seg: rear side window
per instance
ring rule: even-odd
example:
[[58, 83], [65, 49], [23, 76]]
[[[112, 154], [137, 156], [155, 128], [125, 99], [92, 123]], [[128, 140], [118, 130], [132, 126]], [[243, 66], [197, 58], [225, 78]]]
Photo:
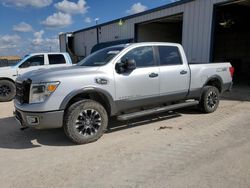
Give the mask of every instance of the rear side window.
[[62, 64], [66, 64], [66, 62], [65, 57], [61, 54], [52, 54], [48, 55], [49, 60], [49, 64], [51, 65]]
[[168, 46], [158, 46], [160, 59], [160, 65], [180, 65], [182, 64], [182, 60], [180, 55], [178, 47]]
[[126, 54], [122, 57], [122, 61], [126, 60], [127, 59], [129, 60], [134, 59], [136, 62], [136, 66], [139, 67], [146, 67], [155, 66], [154, 57], [153, 48], [149, 46], [145, 47], [140, 47], [133, 49]]

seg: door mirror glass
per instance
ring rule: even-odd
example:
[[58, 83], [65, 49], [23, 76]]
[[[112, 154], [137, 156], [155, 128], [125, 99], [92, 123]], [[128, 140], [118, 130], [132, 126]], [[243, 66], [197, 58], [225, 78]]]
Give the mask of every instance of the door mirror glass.
[[136, 61], [133, 59], [128, 59], [130, 60], [126, 60], [125, 64], [126, 68], [128, 71], [132, 71], [136, 69]]
[[136, 69], [136, 61], [133, 59], [125, 59], [127, 60], [122, 60], [122, 61], [116, 64], [116, 69], [117, 73], [121, 74], [126, 72], [130, 72]]

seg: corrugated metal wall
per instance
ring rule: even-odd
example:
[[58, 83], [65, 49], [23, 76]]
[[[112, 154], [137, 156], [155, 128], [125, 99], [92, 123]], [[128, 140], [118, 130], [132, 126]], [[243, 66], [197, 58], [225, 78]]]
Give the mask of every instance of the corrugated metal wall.
[[59, 37], [60, 48], [60, 52], [66, 52], [66, 34], [60, 34]]
[[97, 44], [97, 40], [96, 29], [92, 29], [82, 32], [76, 33], [74, 36], [74, 50], [76, 55], [81, 56], [85, 56], [89, 54], [90, 54], [91, 50], [93, 47], [93, 46]]
[[[182, 44], [186, 52], [189, 61], [196, 62], [208, 62], [210, 55], [210, 46], [211, 40], [213, 12], [213, 8], [214, 4], [229, 1], [227, 0], [196, 0], [187, 3], [143, 15], [126, 20], [122, 26], [119, 26], [118, 23], [114, 23], [100, 27], [100, 42], [104, 42], [132, 38], [134, 38], [135, 33], [135, 24], [155, 19], [169, 16], [181, 13], [183, 13], [183, 31]], [[96, 29], [93, 29], [76, 33], [75, 32], [74, 45], [76, 54], [81, 56], [89, 54], [92, 48], [97, 42], [96, 35]], [[87, 47], [87, 50], [84, 49]]]
[[197, 0], [184, 5], [184, 10], [183, 33], [183, 45], [187, 55], [188, 61], [195, 62], [199, 61], [200, 62], [208, 62], [210, 57], [211, 39], [212, 30], [213, 10], [214, 4], [226, 2], [229, 0]]

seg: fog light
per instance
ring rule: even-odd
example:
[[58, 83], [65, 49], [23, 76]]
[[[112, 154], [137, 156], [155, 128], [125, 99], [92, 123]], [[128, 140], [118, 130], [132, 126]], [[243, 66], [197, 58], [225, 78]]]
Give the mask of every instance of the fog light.
[[27, 121], [29, 125], [38, 125], [39, 123], [39, 117], [33, 116], [27, 116]]

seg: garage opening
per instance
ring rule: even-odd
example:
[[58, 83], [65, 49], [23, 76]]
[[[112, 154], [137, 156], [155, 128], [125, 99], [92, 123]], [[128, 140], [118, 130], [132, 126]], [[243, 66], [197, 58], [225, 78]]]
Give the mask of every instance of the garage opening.
[[182, 32], [183, 18], [183, 14], [179, 14], [173, 16], [162, 18], [155, 20], [138, 24], [135, 27], [135, 41], [138, 42], [171, 42], [182, 43]]
[[234, 82], [244, 84], [250, 84], [250, 78], [249, 74], [250, 70], [250, 28], [249, 24], [250, 12], [250, 0], [240, 0], [217, 6], [215, 8], [215, 17], [213, 49], [213, 61], [218, 62], [225, 61], [229, 61], [235, 67], [235, 71]]

